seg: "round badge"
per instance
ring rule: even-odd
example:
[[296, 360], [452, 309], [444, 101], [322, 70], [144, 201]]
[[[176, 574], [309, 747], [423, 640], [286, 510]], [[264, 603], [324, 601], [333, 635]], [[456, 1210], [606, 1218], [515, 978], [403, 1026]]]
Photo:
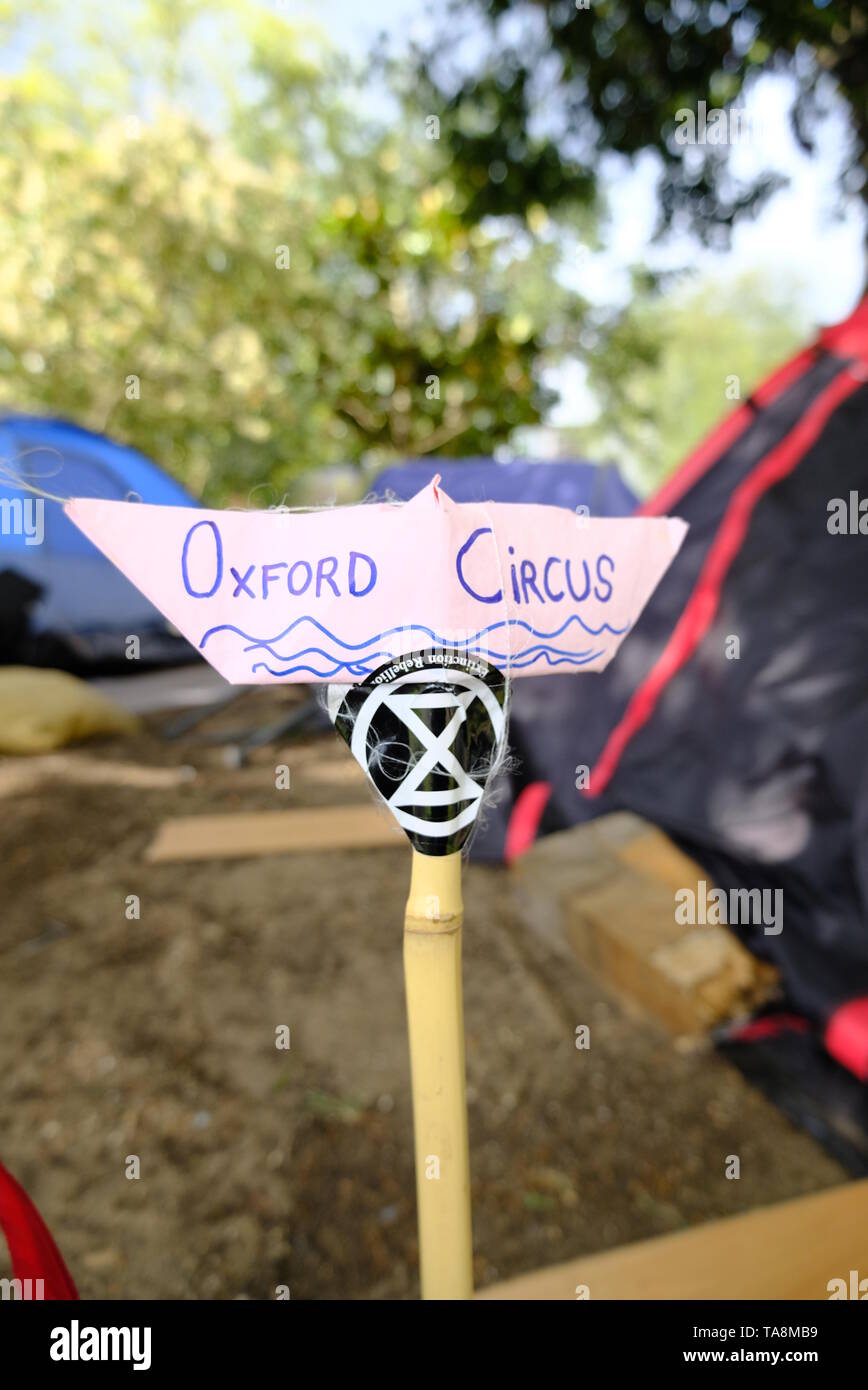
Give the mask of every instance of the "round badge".
[[486, 780], [504, 742], [506, 730], [505, 696], [506, 682], [502, 673], [478, 657], [443, 651], [413, 652], [379, 667], [363, 684], [329, 688], [329, 706], [333, 721], [373, 785], [419, 852], [431, 855], [446, 855], [458, 851], [469, 837], [482, 800]]

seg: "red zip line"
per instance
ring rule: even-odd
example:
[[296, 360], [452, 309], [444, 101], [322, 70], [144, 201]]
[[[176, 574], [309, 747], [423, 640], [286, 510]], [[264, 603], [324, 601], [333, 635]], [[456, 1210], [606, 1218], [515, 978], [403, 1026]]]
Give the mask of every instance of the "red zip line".
[[721, 524], [707, 554], [697, 584], [657, 662], [631, 698], [624, 715], [610, 735], [591, 774], [586, 795], [597, 796], [607, 787], [629, 742], [651, 716], [666, 685], [693, 654], [707, 632], [717, 612], [723, 583], [743, 542], [755, 507], [764, 494], [793, 470], [820, 435], [828, 421], [841, 404], [866, 382], [854, 374], [852, 364], [847, 364], [813, 402], [790, 433], [774, 447], [733, 492]]

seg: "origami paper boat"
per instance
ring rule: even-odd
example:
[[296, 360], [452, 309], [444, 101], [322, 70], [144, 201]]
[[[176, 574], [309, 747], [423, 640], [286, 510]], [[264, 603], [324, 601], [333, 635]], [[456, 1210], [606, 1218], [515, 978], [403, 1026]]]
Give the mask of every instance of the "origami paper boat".
[[434, 480], [409, 502], [349, 506], [308, 512], [208, 510], [81, 498], [65, 503], [68, 517], [231, 683], [364, 681], [387, 662], [421, 649], [442, 648], [478, 656], [514, 676], [604, 669], [624, 639], [682, 543], [687, 524], [672, 518], [596, 519], [551, 506], [493, 503], [455, 504]]

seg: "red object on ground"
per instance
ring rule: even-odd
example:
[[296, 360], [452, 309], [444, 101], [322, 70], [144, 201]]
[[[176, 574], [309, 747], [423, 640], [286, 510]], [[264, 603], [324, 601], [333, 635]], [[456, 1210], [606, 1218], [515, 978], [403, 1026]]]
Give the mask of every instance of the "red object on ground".
[[532, 845], [536, 837], [540, 821], [551, 793], [551, 783], [536, 780], [523, 788], [517, 797], [512, 810], [507, 828], [504, 847], [504, 862], [509, 864], [526, 852]]
[[6, 1238], [12, 1260], [13, 1278], [20, 1280], [43, 1280], [42, 1296], [47, 1300], [70, 1300], [78, 1298], [77, 1290], [53, 1239], [34, 1204], [14, 1177], [0, 1163], [0, 1226]]
[[830, 1017], [826, 1026], [824, 1040], [827, 1051], [842, 1065], [864, 1082], [868, 1082], [868, 997], [861, 997], [849, 1001], [838, 1008]]

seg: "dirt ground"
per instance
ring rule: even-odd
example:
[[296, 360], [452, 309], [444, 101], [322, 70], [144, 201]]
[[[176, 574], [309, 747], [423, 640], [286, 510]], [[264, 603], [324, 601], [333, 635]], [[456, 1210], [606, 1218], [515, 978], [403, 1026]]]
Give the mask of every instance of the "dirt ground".
[[[258, 753], [250, 767], [231, 771], [217, 748], [188, 737], [174, 744], [159, 738], [160, 717], [135, 738], [96, 743], [65, 757], [193, 767], [196, 775], [174, 789], [79, 785], [57, 772], [14, 791], [0, 783], [0, 1058], [0, 1158], [34, 1196], [85, 1298], [269, 1298], [284, 1284], [295, 1299], [408, 1297], [418, 1294], [411, 1119], [401, 955], [401, 929], [409, 853], [402, 849], [172, 865], [147, 865], [142, 855], [163, 817], [187, 813], [364, 802], [368, 790], [336, 736]], [[466, 871], [465, 992], [476, 1281], [481, 1286], [526, 1270], [828, 1186], [845, 1179], [844, 1171], [708, 1049], [684, 1044], [630, 1015], [577, 965], [559, 930], [558, 893], [569, 881], [574, 833], [539, 844], [516, 871], [473, 865]], [[206, 729], [254, 726], [275, 712], [283, 693], [251, 692]], [[291, 767], [291, 791], [275, 790], [275, 765]], [[575, 1029], [591, 1027], [591, 1049], [576, 1050]], [[741, 1158], [740, 1180], [725, 1179], [726, 1157]], [[291, 1029], [290, 1051], [274, 1047], [279, 1024]], [[140, 921], [124, 915], [130, 893], [141, 898]], [[138, 1181], [125, 1176], [130, 1155], [141, 1160]]]

